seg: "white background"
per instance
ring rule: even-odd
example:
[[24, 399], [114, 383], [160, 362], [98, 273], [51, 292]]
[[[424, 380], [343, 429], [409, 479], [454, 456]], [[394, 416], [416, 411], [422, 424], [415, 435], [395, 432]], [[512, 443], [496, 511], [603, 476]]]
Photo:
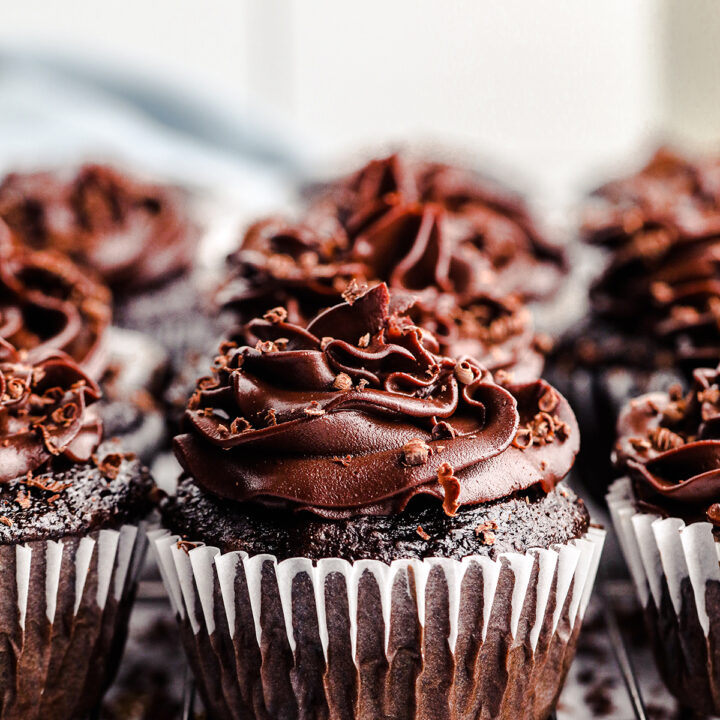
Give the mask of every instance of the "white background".
[[562, 196], [585, 187], [618, 163], [630, 163], [662, 138], [709, 142], [720, 136], [720, 3], [715, 0], [406, 0], [217, 0], [208, 3], [195, 0], [25, 0], [0, 4], [0, 43], [5, 47], [53, 49], [127, 73], [155, 77], [237, 112], [250, 113], [289, 138], [319, 164], [383, 142], [438, 142], [513, 170], [540, 196]]

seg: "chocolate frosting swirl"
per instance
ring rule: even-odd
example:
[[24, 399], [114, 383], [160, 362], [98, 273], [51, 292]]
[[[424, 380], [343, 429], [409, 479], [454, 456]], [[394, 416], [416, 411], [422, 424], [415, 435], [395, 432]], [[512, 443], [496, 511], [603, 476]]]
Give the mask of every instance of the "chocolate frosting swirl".
[[504, 387], [495, 383], [489, 372], [469, 357], [456, 361], [439, 355], [435, 337], [392, 309], [388, 287], [382, 283], [355, 299], [320, 313], [304, 328], [288, 322], [282, 310], [250, 323], [246, 334], [255, 340], [255, 346], [225, 347], [216, 361], [213, 377], [201, 379], [185, 413], [188, 432], [175, 438], [175, 451], [183, 468], [204, 489], [222, 497], [309, 510], [323, 517], [335, 518], [363, 514], [389, 514], [401, 511], [412, 497], [422, 493], [442, 500], [446, 512], [453, 514], [457, 507], [504, 497], [536, 484], [548, 490], [570, 470], [579, 445], [576, 421], [566, 401], [543, 381]]
[[612, 250], [608, 267], [592, 288], [591, 298], [596, 315], [608, 318], [629, 332], [638, 332], [657, 341], [660, 347], [670, 349], [680, 363], [690, 368], [714, 365], [720, 360], [720, 336], [717, 331], [720, 320], [720, 158], [694, 162], [661, 149], [644, 169], [633, 176], [612, 182], [598, 189], [586, 211], [582, 231], [586, 240]]
[[720, 528], [720, 451], [720, 367], [715, 369], [698, 369], [694, 370], [692, 388], [684, 397], [679, 386], [674, 387], [667, 393], [650, 393], [627, 403], [618, 420], [618, 439], [616, 447], [616, 460], [633, 478], [639, 499], [666, 514], [677, 514], [686, 519], [709, 520]]
[[173, 189], [142, 182], [104, 165], [85, 165], [75, 173], [45, 172], [8, 174], [0, 186], [0, 215], [24, 243], [35, 249], [54, 249], [69, 255], [77, 262], [95, 269], [115, 291], [122, 292], [143, 288], [169, 279], [190, 267], [198, 237], [197, 230], [186, 216], [181, 194]]
[[[339, 302], [352, 284], [377, 284], [382, 278], [393, 288], [395, 298], [412, 295], [417, 299], [411, 314], [414, 321], [437, 335], [442, 354], [453, 356], [470, 354], [491, 370], [505, 369], [519, 381], [537, 378], [542, 370], [543, 358], [536, 345], [531, 315], [516, 296], [502, 297], [472, 284], [473, 272], [469, 265], [447, 277], [450, 237], [442, 232], [434, 209], [406, 206], [388, 214], [387, 219], [395, 218], [388, 230], [374, 237], [375, 250], [371, 250], [362, 237], [355, 244], [341, 230], [327, 235], [310, 223], [293, 225], [275, 217], [257, 223], [248, 230], [241, 248], [228, 258], [230, 276], [218, 294], [219, 303], [236, 314], [242, 323], [277, 305], [285, 306], [292, 322], [303, 324], [321, 310]], [[386, 258], [380, 248], [391, 252]], [[429, 248], [428, 243], [438, 243], [436, 248]], [[395, 252], [406, 252], [404, 259]]]
[[97, 385], [67, 356], [61, 353], [47, 353], [33, 364], [21, 360], [19, 353], [6, 342], [0, 338], [0, 484], [39, 471], [46, 471], [61, 462], [87, 462], [101, 441], [102, 427], [91, 405], [100, 395]]
[[105, 365], [104, 334], [111, 321], [110, 294], [108, 289], [96, 282], [67, 258], [56, 252], [46, 251], [33, 251], [14, 242], [6, 225], [0, 219], [0, 337], [24, 353], [31, 364], [51, 350], [64, 351], [94, 377], [99, 377]]

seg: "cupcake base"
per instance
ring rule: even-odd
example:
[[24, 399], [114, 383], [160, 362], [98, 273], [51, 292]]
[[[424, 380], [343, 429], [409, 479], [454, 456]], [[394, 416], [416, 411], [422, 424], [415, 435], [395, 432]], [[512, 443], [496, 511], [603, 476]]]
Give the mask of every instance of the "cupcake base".
[[178, 619], [183, 642], [208, 713], [214, 718], [339, 718], [371, 720], [386, 717], [411, 720], [453, 718], [547, 718], [555, 704], [574, 653], [577, 634], [590, 596], [605, 533], [592, 527], [583, 537], [548, 548], [498, 554], [496, 560], [479, 554], [459, 560], [439, 558], [397, 560], [389, 564], [374, 560], [361, 560], [289, 558], [280, 562], [275, 555], [227, 552], [188, 541], [163, 530], [152, 533], [151, 543]]
[[720, 715], [720, 543], [714, 537], [711, 523], [699, 522], [688, 525], [680, 518], [665, 518], [636, 510], [631, 481], [622, 477], [611, 486], [607, 499], [617, 536], [631, 573], [644, 613], [646, 629], [661, 674], [668, 688], [683, 706], [703, 714]]
[[0, 633], [3, 639], [0, 649], [0, 720], [76, 720], [84, 717], [97, 705], [116, 672], [121, 656], [138, 573], [142, 565], [147, 543], [143, 525], [125, 525], [115, 530], [99, 530], [80, 536], [67, 536], [55, 541], [36, 540], [25, 544], [0, 546]]
[[188, 477], [180, 480], [176, 493], [163, 508], [164, 525], [179, 536], [199, 539], [226, 552], [240, 549], [252, 555], [270, 553], [282, 560], [299, 555], [314, 560], [330, 557], [338, 557], [351, 562], [372, 559], [390, 564], [397, 559], [449, 558], [459, 560], [470, 555], [485, 555], [494, 559], [504, 552], [521, 552], [530, 547], [546, 547], [567, 542], [584, 534], [589, 524], [589, 514], [583, 502], [563, 483], [547, 494], [536, 488], [512, 496], [461, 510], [451, 518], [443, 512], [436, 499], [414, 498], [402, 513], [391, 516], [362, 516], [341, 520], [324, 520], [311, 514], [253, 506], [234, 503], [203, 491]]

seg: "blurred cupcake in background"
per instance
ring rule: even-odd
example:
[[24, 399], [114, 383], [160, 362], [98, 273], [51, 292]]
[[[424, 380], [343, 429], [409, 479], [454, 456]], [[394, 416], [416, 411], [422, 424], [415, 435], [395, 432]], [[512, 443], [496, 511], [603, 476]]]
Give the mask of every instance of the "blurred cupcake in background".
[[720, 632], [720, 369], [695, 369], [690, 389], [685, 395], [679, 386], [635, 398], [626, 405], [619, 418], [616, 457], [619, 470], [627, 475], [613, 482], [607, 497], [614, 525], [643, 606], [648, 633], [663, 679], [682, 706], [703, 714], [720, 715], [720, 664], [718, 660]]
[[7, 226], [0, 219], [0, 337], [26, 353], [29, 361], [44, 354], [50, 349], [64, 351], [91, 376], [97, 378], [101, 376], [108, 361], [107, 332], [111, 322], [110, 293], [107, 288], [78, 267], [67, 257], [56, 251], [33, 251], [14, 241]]
[[95, 410], [100, 389], [66, 354], [49, 352], [29, 363], [6, 342], [0, 339], [0, 583], [3, 601], [0, 607], [0, 621], [9, 651], [0, 655], [0, 718], [71, 720], [85, 716], [97, 706], [118, 665], [122, 651], [137, 573], [141, 566], [146, 544], [143, 521], [153, 506], [153, 483], [147, 471], [117, 443], [102, 443], [102, 425]]
[[[397, 154], [369, 162], [357, 171], [332, 183], [311, 202], [306, 221], [324, 233], [346, 238], [353, 247], [355, 256], [371, 265], [379, 277], [386, 279], [392, 286], [415, 290], [434, 285], [460, 295], [480, 291], [491, 292], [501, 296], [516, 295], [525, 301], [549, 299], [555, 294], [566, 272], [566, 260], [562, 248], [548, 241], [541, 232], [522, 198], [499, 184], [467, 169]], [[395, 241], [386, 243], [387, 234]]]
[[258, 223], [247, 232], [238, 250], [228, 258], [229, 275], [217, 298], [222, 306], [233, 311], [240, 325], [280, 304], [287, 309], [291, 322], [305, 322], [318, 311], [338, 302], [353, 285], [388, 283], [396, 303], [401, 303], [403, 295], [416, 297], [410, 313], [416, 322], [436, 334], [442, 353], [455, 356], [470, 353], [493, 371], [501, 369], [522, 380], [538, 377], [543, 367], [542, 351], [547, 349], [548, 341], [536, 338], [525, 301], [551, 297], [565, 273], [564, 252], [544, 239], [519, 198], [468, 171], [395, 155], [371, 162], [356, 173], [330, 185], [312, 201], [301, 221], [293, 225], [275, 217]]
[[245, 328], [248, 345], [224, 344], [209, 377], [201, 378], [185, 412], [186, 432], [175, 438], [176, 454], [184, 470], [177, 493], [162, 509], [167, 532], [153, 536], [153, 544], [180, 626], [181, 635], [209, 716], [292, 717], [302, 710], [310, 716], [426, 718], [430, 717], [545, 718], [552, 711], [568, 669], [597, 566], [604, 533], [591, 527], [585, 505], [561, 482], [572, 466], [579, 442], [578, 429], [569, 404], [544, 380], [498, 385], [487, 370], [468, 356], [454, 360], [440, 355], [437, 339], [396, 308], [386, 285], [379, 284], [299, 324], [289, 322], [287, 309], [278, 308]]
[[611, 472], [607, 459], [614, 440], [613, 431], [618, 412], [628, 398], [648, 391], [665, 390], [675, 382], [688, 383], [695, 368], [716, 365], [720, 358], [720, 161], [714, 157], [691, 160], [662, 149], [636, 174], [603, 185], [591, 196], [586, 207], [581, 231], [584, 241], [606, 250], [606, 266], [590, 290], [591, 311], [586, 319], [568, 333], [560, 344], [553, 365], [557, 373], [553, 378], [566, 391], [582, 422], [592, 429], [592, 443], [585, 444], [578, 463], [601, 493]]
[[[161, 444], [165, 435], [163, 416], [151, 393], [157, 390], [166, 362], [165, 354], [150, 341], [137, 334], [111, 328], [111, 293], [90, 271], [76, 265], [70, 258], [55, 250], [33, 250], [16, 239], [0, 219], [0, 337], [15, 347], [25, 362], [33, 363], [51, 351], [62, 351], [75, 361], [89, 376], [102, 385], [104, 397], [98, 404], [108, 437], [122, 437], [126, 447], [147, 461]], [[123, 354], [129, 347], [134, 349], [133, 358]]]
[[0, 184], [0, 214], [20, 241], [34, 249], [52, 249], [66, 254], [81, 266], [91, 268], [113, 291], [113, 320], [119, 326], [142, 331], [164, 344], [174, 362], [186, 351], [207, 342], [208, 324], [203, 298], [192, 272], [201, 231], [191, 216], [188, 196], [180, 189], [144, 181], [107, 165], [88, 164], [79, 168], [8, 174]]

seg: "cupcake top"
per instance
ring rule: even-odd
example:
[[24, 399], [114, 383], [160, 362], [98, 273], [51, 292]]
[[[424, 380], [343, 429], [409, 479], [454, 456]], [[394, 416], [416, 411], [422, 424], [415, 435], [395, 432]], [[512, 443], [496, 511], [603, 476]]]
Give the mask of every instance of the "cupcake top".
[[99, 399], [100, 392], [96, 384], [90, 379], [63, 353], [51, 353], [32, 364], [22, 361], [18, 353], [7, 343], [0, 340], [0, 483], [6, 483], [20, 476], [28, 476], [51, 467], [56, 463], [87, 462], [99, 445], [102, 435], [102, 427], [91, 405]]
[[153, 483], [148, 473], [131, 454], [123, 453], [117, 442], [102, 443], [102, 426], [94, 405], [101, 395], [98, 387], [66, 354], [55, 352], [29, 363], [8, 343], [0, 339], [0, 544], [59, 538], [71, 534], [83, 534], [99, 527], [113, 527], [144, 517], [150, 509]]
[[707, 520], [720, 528], [720, 396], [720, 369], [695, 369], [691, 390], [684, 396], [679, 385], [671, 387], [668, 393], [650, 393], [629, 402], [618, 419], [618, 439], [616, 447], [616, 460], [619, 466], [627, 471], [634, 481], [638, 500], [665, 515], [678, 515], [688, 520]]
[[66, 353], [94, 377], [99, 377], [104, 367], [104, 337], [111, 320], [110, 292], [98, 283], [66, 257], [54, 251], [34, 251], [13, 241], [6, 225], [0, 219], [0, 339], [4, 339], [26, 354], [26, 360], [31, 363], [51, 350], [59, 350]]
[[475, 260], [469, 257], [467, 266], [450, 274], [451, 238], [443, 234], [440, 207], [415, 205], [399, 207], [394, 221], [371, 240], [378, 250], [369, 253], [365, 235], [353, 241], [339, 224], [327, 232], [327, 221], [317, 219], [294, 225], [277, 218], [260, 221], [249, 229], [240, 248], [228, 258], [229, 277], [217, 296], [219, 303], [234, 313], [243, 323], [277, 305], [285, 307], [292, 322], [304, 324], [321, 310], [340, 302], [344, 294], [366, 284], [376, 284], [383, 280], [393, 289], [395, 301], [411, 296], [415, 298], [411, 316], [416, 323], [436, 334], [442, 354], [453, 356], [471, 354], [492, 371], [502, 369], [512, 373], [518, 381], [539, 377], [544, 361], [533, 328], [532, 317], [518, 295], [501, 295], [490, 277], [487, 283], [474, 281], [483, 271], [473, 272], [470, 266]]
[[187, 432], [175, 438], [176, 455], [184, 469], [203, 490], [237, 501], [256, 501], [268, 506], [307, 510], [326, 518], [398, 513], [418, 494], [436, 498], [450, 516], [462, 506], [483, 503], [537, 485], [547, 492], [570, 471], [579, 443], [577, 425], [567, 402], [544, 381], [500, 386], [480, 364], [467, 356], [456, 361], [439, 354], [436, 338], [393, 307], [387, 286], [383, 284], [318, 314], [305, 327], [289, 322], [286, 308], [277, 308], [247, 326], [246, 335], [253, 343], [241, 347], [225, 345], [216, 359], [213, 376], [200, 379], [186, 411]]
[[24, 243], [33, 248], [59, 250], [80, 263], [95, 269], [114, 290], [121, 293], [157, 284], [190, 268], [198, 236], [184, 209], [181, 194], [173, 189], [142, 182], [103, 165], [85, 165], [75, 172], [10, 173], [0, 185], [0, 215]]
[[[638, 332], [658, 342], [659, 348], [671, 351], [674, 361], [691, 368], [717, 364], [720, 359], [720, 274], [720, 161], [716, 158], [694, 162], [661, 149], [648, 165], [635, 175], [608, 183], [595, 191], [585, 214], [582, 232], [588, 242], [605, 247], [611, 252], [608, 267], [590, 291], [595, 316], [609, 319], [614, 325], [630, 333]], [[651, 364], [657, 353], [649, 352], [645, 359]]]
[[500, 295], [517, 294], [526, 300], [544, 298], [553, 294], [565, 269], [565, 258], [561, 249], [548, 242], [539, 231], [521, 198], [487, 179], [468, 170], [440, 163], [415, 160], [397, 154], [371, 162], [353, 174], [334, 183], [313, 202], [308, 214], [308, 221], [323, 232], [346, 238], [353, 245], [355, 256], [373, 268], [374, 276], [386, 280], [393, 287], [417, 290], [433, 285], [446, 292], [452, 292], [463, 298], [482, 292], [491, 292]]

